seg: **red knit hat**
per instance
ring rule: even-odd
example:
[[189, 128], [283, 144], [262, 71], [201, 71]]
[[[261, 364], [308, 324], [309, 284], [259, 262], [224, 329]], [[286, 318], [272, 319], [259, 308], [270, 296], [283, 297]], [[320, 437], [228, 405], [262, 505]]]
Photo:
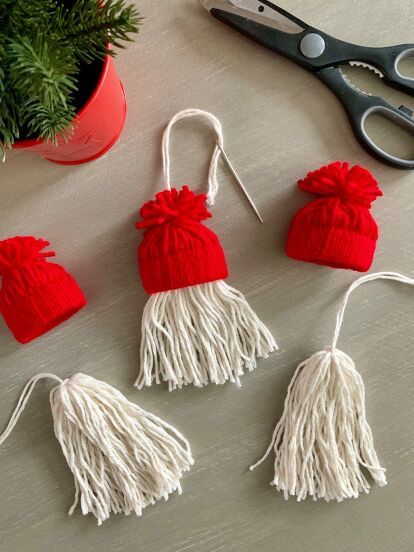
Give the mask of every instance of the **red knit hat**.
[[217, 236], [200, 222], [212, 216], [205, 206], [206, 194], [195, 194], [185, 185], [181, 191], [174, 189], [162, 191], [156, 195], [156, 199], [148, 202], [142, 207], [140, 213], [143, 220], [135, 225], [139, 229], [145, 229], [144, 237], [138, 249], [138, 260], [143, 286], [146, 292], [150, 294], [206, 283], [227, 278], [228, 271], [224, 253]]
[[13, 237], [0, 242], [0, 274], [2, 278], [2, 286], [0, 292], [0, 310], [7, 324], [19, 343], [26, 343], [47, 332], [74, 314], [86, 305], [86, 300], [81, 290], [71, 275], [62, 267], [56, 264], [47, 262], [45, 258], [55, 256], [54, 252], [40, 252], [43, 248], [49, 245], [47, 241], [30, 237]]
[[378, 227], [370, 212], [371, 203], [382, 194], [376, 181], [369, 171], [360, 166], [355, 166], [349, 170], [349, 163], [335, 162], [316, 171], [309, 173], [305, 179], [298, 182], [299, 189], [321, 196], [320, 198], [310, 203], [298, 212], [292, 223], [288, 238], [286, 251], [288, 256], [300, 260], [338, 268], [345, 268], [363, 272], [368, 271], [372, 263], [378, 237]]

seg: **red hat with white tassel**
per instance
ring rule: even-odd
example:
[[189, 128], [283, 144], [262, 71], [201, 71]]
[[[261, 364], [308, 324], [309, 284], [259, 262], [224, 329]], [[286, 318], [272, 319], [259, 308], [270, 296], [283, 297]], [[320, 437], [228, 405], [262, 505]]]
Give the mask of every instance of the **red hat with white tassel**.
[[[156, 199], [147, 203], [141, 209], [141, 220], [136, 226], [145, 232], [138, 251], [139, 267], [144, 288], [150, 297], [144, 311], [142, 323], [141, 368], [136, 384], [140, 388], [164, 381], [168, 383], [170, 391], [190, 383], [200, 387], [209, 383], [222, 384], [230, 380], [240, 386], [240, 377], [245, 369], [254, 370], [257, 357], [267, 357], [277, 346], [270, 332], [257, 316], [241, 293], [224, 282], [228, 275], [226, 260], [218, 237], [201, 222], [211, 216], [204, 203], [213, 204], [218, 188], [217, 181], [217, 164], [223, 144], [222, 127], [217, 118], [203, 111], [190, 109], [179, 113], [170, 121], [163, 138], [163, 150], [164, 172], [167, 189], [157, 194]], [[210, 169], [208, 194], [195, 194], [185, 186], [180, 190], [171, 189], [169, 170], [169, 141], [170, 131], [175, 122], [183, 118], [200, 115], [207, 118], [216, 129], [218, 144], [215, 149]]]

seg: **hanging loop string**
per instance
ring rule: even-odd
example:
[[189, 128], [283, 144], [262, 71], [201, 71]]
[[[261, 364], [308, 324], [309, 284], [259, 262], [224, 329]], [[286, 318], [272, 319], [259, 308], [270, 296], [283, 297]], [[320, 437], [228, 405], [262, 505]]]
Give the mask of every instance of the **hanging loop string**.
[[27, 403], [38, 381], [42, 379], [52, 379], [56, 381], [60, 384], [64, 381], [56, 375], [49, 373], [40, 373], [29, 380], [25, 386], [21, 394], [17, 404], [14, 411], [11, 416], [8, 425], [0, 436], [0, 446], [4, 443], [10, 435], [17, 423], [26, 406]]
[[216, 144], [210, 165], [208, 179], [207, 202], [209, 205], [213, 205], [218, 191], [217, 171], [218, 163], [221, 154], [220, 147], [224, 148], [224, 141], [222, 125], [216, 117], [210, 113], [199, 109], [187, 109], [178, 113], [172, 118], [164, 132], [162, 143], [163, 171], [165, 184], [167, 189], [171, 189], [171, 180], [170, 141], [171, 130], [175, 123], [183, 119], [196, 116], [200, 116], [206, 118], [212, 125], [216, 133]]
[[414, 285], [414, 279], [395, 272], [379, 272], [366, 275], [354, 281], [348, 289], [343, 297], [336, 319], [336, 326], [332, 344], [332, 349], [336, 348], [344, 317], [344, 315], [349, 298], [352, 292], [358, 287], [364, 283], [379, 279], [398, 281], [405, 284]]

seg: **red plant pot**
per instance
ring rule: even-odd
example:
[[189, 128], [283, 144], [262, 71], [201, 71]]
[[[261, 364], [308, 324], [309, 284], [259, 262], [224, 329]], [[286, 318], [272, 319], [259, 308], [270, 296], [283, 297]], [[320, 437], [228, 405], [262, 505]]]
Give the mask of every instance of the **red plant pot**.
[[39, 139], [18, 140], [13, 146], [14, 149], [23, 149], [35, 152], [45, 159], [59, 164], [70, 165], [85, 163], [93, 160], [105, 154], [114, 144], [120, 135], [125, 121], [126, 113], [126, 102], [124, 90], [116, 71], [112, 57], [106, 56], [99, 79], [89, 99], [77, 114], [74, 123], [74, 131], [66, 141], [63, 137], [58, 137], [58, 145], [54, 145], [49, 141]]

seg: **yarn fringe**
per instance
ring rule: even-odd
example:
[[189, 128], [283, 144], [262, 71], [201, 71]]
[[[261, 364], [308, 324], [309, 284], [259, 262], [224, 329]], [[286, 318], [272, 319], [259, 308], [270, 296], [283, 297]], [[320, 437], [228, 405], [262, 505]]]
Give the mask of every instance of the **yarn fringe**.
[[91, 513], [96, 517], [100, 526], [113, 513], [135, 514], [140, 516], [144, 508], [160, 499], [167, 500], [170, 494], [176, 491], [181, 494], [180, 477], [193, 463], [189, 444], [177, 430], [165, 422], [128, 401], [120, 392], [105, 383], [83, 374], [78, 374], [51, 390], [50, 399], [54, 422], [55, 433], [74, 477], [76, 492], [74, 503], [69, 512], [70, 516], [79, 504], [84, 515]]
[[209, 383], [222, 384], [229, 381], [240, 387], [240, 379], [245, 369], [252, 371], [256, 366], [256, 358], [266, 357], [278, 348], [271, 334], [255, 313], [241, 293], [221, 280], [195, 286], [155, 294], [151, 296], [145, 308], [142, 323], [141, 364], [140, 374], [135, 384], [139, 388], [150, 386], [154, 383], [168, 382], [169, 389], [173, 390], [188, 384], [201, 387]]
[[351, 358], [337, 349], [330, 348], [315, 354], [298, 366], [289, 388], [282, 417], [275, 429], [272, 441], [263, 458], [249, 469], [254, 469], [274, 450], [276, 455], [274, 467], [275, 473], [272, 484], [288, 498], [295, 495], [300, 502], [310, 495], [314, 500], [319, 499], [342, 501], [347, 498], [357, 498], [361, 492], [369, 493], [370, 485], [362, 470], [363, 467], [381, 487], [386, 485], [385, 469], [380, 466], [374, 447], [371, 429], [366, 419], [364, 384]]

